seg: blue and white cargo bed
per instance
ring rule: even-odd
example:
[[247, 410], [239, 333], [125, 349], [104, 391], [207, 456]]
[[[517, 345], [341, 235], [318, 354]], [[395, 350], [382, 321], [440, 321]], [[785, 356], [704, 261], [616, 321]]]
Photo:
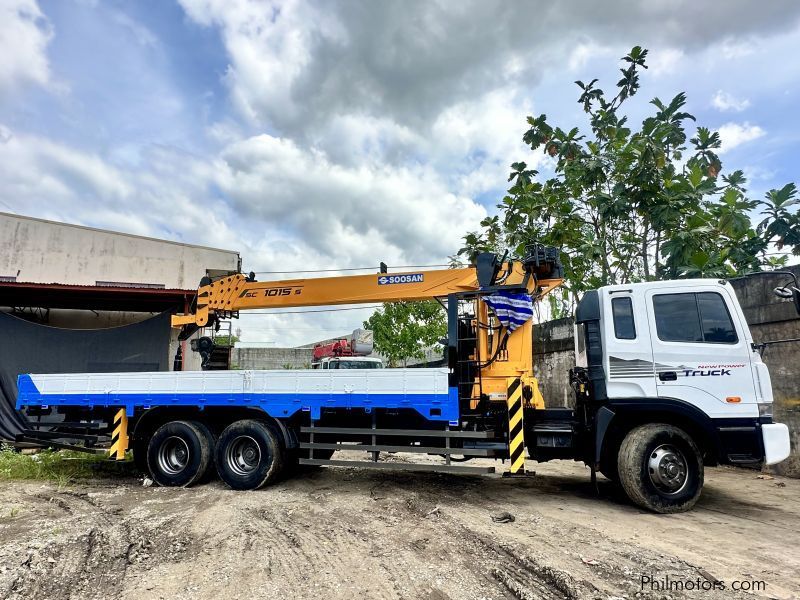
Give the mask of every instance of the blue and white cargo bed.
[[17, 408], [36, 406], [124, 407], [129, 417], [138, 409], [147, 409], [161, 406], [234, 407], [258, 407], [274, 418], [288, 418], [300, 411], [310, 412], [313, 420], [319, 419], [323, 408], [399, 409], [411, 408], [428, 420], [457, 424], [459, 415], [457, 390], [448, 386], [449, 369], [445, 368], [341, 370], [262, 370], [52, 374], [27, 374], [19, 376]]

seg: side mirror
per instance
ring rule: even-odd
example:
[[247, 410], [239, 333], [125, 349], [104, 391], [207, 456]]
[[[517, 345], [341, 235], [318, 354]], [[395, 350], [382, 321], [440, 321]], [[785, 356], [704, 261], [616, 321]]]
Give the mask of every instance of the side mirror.
[[784, 286], [774, 288], [774, 293], [777, 297], [785, 299], [792, 299], [797, 313], [800, 314], [800, 289], [797, 287], [791, 286]]

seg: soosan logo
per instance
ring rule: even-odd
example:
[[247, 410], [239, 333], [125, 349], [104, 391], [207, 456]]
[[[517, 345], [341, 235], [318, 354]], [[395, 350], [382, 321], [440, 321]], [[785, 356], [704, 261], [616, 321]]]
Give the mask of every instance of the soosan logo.
[[392, 275], [383, 275], [378, 278], [378, 284], [381, 285], [402, 284], [417, 283], [423, 282], [424, 278], [423, 274], [419, 273], [414, 274]]

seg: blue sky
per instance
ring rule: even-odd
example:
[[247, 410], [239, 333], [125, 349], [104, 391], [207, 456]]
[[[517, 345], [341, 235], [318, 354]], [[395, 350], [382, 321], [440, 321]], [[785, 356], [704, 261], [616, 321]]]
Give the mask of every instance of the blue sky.
[[[609, 89], [617, 79], [618, 58], [637, 43], [650, 49], [650, 68], [643, 77], [641, 94], [629, 105], [632, 119], [641, 120], [653, 95], [666, 99], [684, 90], [698, 122], [722, 132], [724, 170], [745, 169], [753, 197], [798, 178], [800, 52], [800, 4], [787, 0], [766, 3], [665, 1], [598, 3], [593, 1], [539, 2], [267, 2], [244, 0], [3, 0], [0, 4], [0, 210], [240, 250], [247, 269], [337, 268], [387, 263], [398, 265], [442, 262], [502, 197], [509, 163], [522, 159], [547, 171], [547, 162], [521, 145], [526, 115], [544, 112], [564, 128], [584, 124], [573, 80], [597, 78]], [[252, 324], [253, 338], [274, 339], [289, 327], [310, 328], [307, 316], [280, 325]], [[357, 325], [363, 315], [357, 312], [318, 317], [327, 330]]]

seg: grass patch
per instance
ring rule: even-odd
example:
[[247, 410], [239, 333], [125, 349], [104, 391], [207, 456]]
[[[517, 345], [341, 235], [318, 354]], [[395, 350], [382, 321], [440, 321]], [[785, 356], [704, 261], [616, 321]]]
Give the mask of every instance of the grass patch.
[[73, 480], [96, 477], [125, 476], [133, 475], [134, 470], [132, 460], [114, 461], [104, 456], [66, 450], [46, 450], [33, 454], [23, 454], [11, 448], [0, 448], [0, 480], [44, 480], [55, 481], [63, 484]]

